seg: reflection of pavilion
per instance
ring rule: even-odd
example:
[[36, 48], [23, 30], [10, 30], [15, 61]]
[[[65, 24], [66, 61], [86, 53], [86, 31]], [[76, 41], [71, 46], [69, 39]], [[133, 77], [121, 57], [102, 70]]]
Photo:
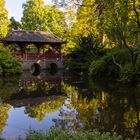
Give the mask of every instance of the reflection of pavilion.
[[62, 68], [62, 60], [61, 49], [61, 45], [66, 43], [51, 33], [47, 32], [37, 31], [27, 31], [22, 30], [18, 31], [13, 31], [5, 38], [0, 40], [4, 43], [7, 44], [15, 44], [14, 47], [15, 52], [14, 55], [21, 58], [23, 60], [23, 64], [22, 65], [24, 70], [30, 69], [33, 64], [39, 62], [41, 69], [45, 69], [49, 67], [51, 63], [53, 63], [57, 64], [58, 68]]
[[20, 81], [19, 82], [20, 86], [24, 87], [29, 86], [36, 85], [40, 85], [38, 84], [42, 85], [46, 82], [53, 85], [53, 84], [56, 85], [60, 84], [61, 82], [62, 75], [62, 71], [58, 71], [58, 72], [52, 75], [48, 72], [44, 71], [40, 71], [42, 72], [37, 76], [33, 76], [29, 71], [24, 71], [22, 75], [22, 77]]
[[50, 102], [60, 100], [62, 95], [50, 95], [52, 96], [49, 95], [47, 96], [36, 97], [32, 98], [34, 97], [28, 97], [30, 96], [21, 99], [17, 99], [9, 100], [8, 103], [14, 107], [22, 107], [31, 106], [38, 105], [44, 103], [52, 103]]
[[25, 71], [21, 77], [20, 81], [19, 82], [19, 89], [17, 92], [17, 93], [12, 94], [9, 99], [4, 101], [10, 104], [15, 107], [19, 107], [23, 106], [34, 105], [40, 104], [46, 102], [50, 102], [55, 100], [59, 100], [60, 97], [65, 95], [61, 92], [61, 80], [62, 72], [60, 71], [54, 75], [52, 75], [46, 72], [47, 71], [42, 71], [42, 72], [39, 76], [35, 76], [31, 75], [31, 73]]

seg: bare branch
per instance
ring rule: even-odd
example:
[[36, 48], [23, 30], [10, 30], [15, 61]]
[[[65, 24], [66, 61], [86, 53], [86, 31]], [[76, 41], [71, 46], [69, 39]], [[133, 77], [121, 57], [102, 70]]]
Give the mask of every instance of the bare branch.
[[115, 59], [114, 55], [112, 55], [113, 63], [119, 67], [121, 69], [122, 68], [121, 64], [117, 63]]

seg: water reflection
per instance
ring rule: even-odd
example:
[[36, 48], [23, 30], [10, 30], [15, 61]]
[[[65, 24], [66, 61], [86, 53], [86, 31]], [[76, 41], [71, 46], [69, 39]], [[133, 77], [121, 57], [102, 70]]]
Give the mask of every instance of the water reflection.
[[[36, 76], [31, 75], [29, 72], [25, 72], [21, 77], [9, 79], [1, 79], [0, 82], [0, 131], [5, 138], [11, 139], [15, 139], [18, 135], [22, 135], [26, 133], [30, 128], [32, 129], [47, 130], [52, 127], [56, 127], [60, 129], [73, 131], [76, 130], [87, 130], [96, 129], [102, 132], [107, 131], [112, 132], [116, 132], [121, 135], [126, 139], [130, 138], [132, 139], [136, 139], [140, 138], [140, 88], [138, 88], [131, 86], [120, 85], [111, 81], [98, 81], [88, 80], [85, 76], [82, 77], [78, 75], [73, 75], [70, 73], [63, 73], [59, 71], [53, 75], [45, 72], [40, 73], [40, 75]], [[9, 132], [14, 132], [14, 137], [9, 137], [11, 133]], [[29, 125], [25, 125], [25, 121], [29, 123]]]
[[6, 104], [0, 104], [0, 132], [2, 132], [6, 124], [6, 123], [8, 116], [8, 112], [10, 108], [10, 105]]
[[46, 115], [46, 113], [53, 113], [61, 108], [63, 102], [65, 98], [65, 96], [51, 96], [53, 97], [49, 97], [45, 99], [47, 100], [42, 103], [36, 105], [28, 106], [25, 108], [25, 113], [29, 115], [31, 117], [35, 118], [39, 121], [42, 121], [43, 119]]

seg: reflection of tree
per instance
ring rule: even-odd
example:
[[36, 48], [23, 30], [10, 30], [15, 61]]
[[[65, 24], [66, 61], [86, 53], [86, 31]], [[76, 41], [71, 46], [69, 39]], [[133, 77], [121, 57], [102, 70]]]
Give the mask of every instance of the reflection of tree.
[[92, 126], [95, 126], [94, 122], [95, 122], [99, 114], [99, 112], [103, 107], [103, 106], [105, 107], [104, 101], [93, 98], [93, 99], [89, 101], [88, 98], [85, 97], [84, 99], [81, 97], [80, 96], [77, 100], [77, 101], [72, 100], [72, 103], [74, 107], [77, 111], [78, 112], [77, 119], [80, 120], [83, 124], [83, 128], [86, 129], [90, 129], [94, 127]]
[[39, 92], [40, 90], [46, 92], [44, 91], [48, 91], [52, 89], [55, 85], [54, 84], [50, 84], [46, 81], [39, 80], [37, 81], [25, 81], [21, 84], [25, 84], [21, 86], [23, 87], [22, 88], [27, 92], [33, 92], [38, 90]]
[[63, 102], [65, 98], [65, 96], [61, 95], [63, 96], [58, 96], [51, 98], [49, 98], [51, 99], [41, 104], [30, 106], [26, 107], [26, 112], [25, 110], [26, 114], [27, 114], [31, 117], [36, 118], [39, 120], [37, 121], [42, 121], [46, 114], [47, 113], [52, 113], [58, 110], [59, 110], [59, 109], [62, 105]]
[[101, 98], [102, 100], [97, 99], [92, 96], [93, 97], [89, 99], [87, 96], [82, 96], [82, 94], [78, 91], [81, 91], [81, 88], [80, 90], [78, 89], [74, 86], [69, 85], [63, 82], [62, 84], [62, 88], [63, 92], [67, 93], [68, 97], [64, 104], [65, 106], [68, 110], [66, 111], [65, 109], [61, 109], [60, 113], [60, 117], [59, 119], [55, 119], [53, 120], [55, 123], [56, 127], [58, 127], [62, 129], [80, 129], [82, 128], [87, 129], [91, 129], [91, 126], [93, 126], [92, 120], [96, 119], [96, 115], [98, 114], [99, 110], [103, 108], [103, 104], [105, 107], [105, 94], [104, 92]]
[[[65, 102], [64, 104], [65, 108], [61, 109], [60, 112], [60, 118], [54, 119], [55, 126], [62, 129], [87, 129], [85, 130], [93, 129], [97, 129], [102, 132], [105, 131], [116, 132], [122, 135], [126, 138], [128, 138], [128, 137], [137, 139], [140, 137], [138, 133], [140, 132], [140, 117], [139, 113], [140, 109], [140, 103], [137, 97], [139, 97], [139, 90], [135, 88], [127, 87], [119, 85], [108, 83], [108, 84], [104, 86], [101, 84], [94, 82], [89, 85], [93, 88], [89, 88], [93, 95], [94, 93], [93, 97], [86, 95], [88, 96], [82, 95], [82, 90], [77, 88], [75, 84], [75, 86], [73, 86], [63, 83], [62, 89], [68, 94], [68, 98]], [[103, 82], [106, 83], [108, 82]]]
[[[136, 126], [140, 124], [137, 123], [136, 111], [131, 108], [129, 111], [125, 112], [124, 116], [125, 116], [124, 120], [125, 118], [124, 125], [126, 129], [125, 128], [126, 132], [124, 133], [127, 133], [131, 136], [135, 137], [138, 133], [140, 130], [138, 130], [138, 126]], [[140, 121], [140, 117], [139, 115], [139, 119]]]
[[[96, 108], [97, 114], [93, 115], [89, 113], [93, 112], [91, 110], [90, 108], [88, 114], [90, 114], [89, 116], [91, 116], [89, 120], [87, 116], [84, 117], [83, 112], [87, 112], [82, 109], [83, 111], [78, 110], [81, 108], [77, 105], [74, 107], [76, 107], [78, 112], [79, 112], [79, 119], [86, 124], [86, 123], [82, 118], [88, 119], [87, 122], [90, 121], [93, 122], [93, 126], [92, 123], [90, 124], [89, 128], [96, 128], [100, 130], [101, 131], [109, 131], [113, 132], [115, 131], [119, 133], [125, 137], [125, 138], [129, 137], [133, 138], [136, 137], [136, 140], [139, 136], [135, 133], [137, 133], [140, 131], [138, 127], [140, 125], [139, 122], [140, 118], [139, 113], [140, 107], [138, 110], [138, 106], [140, 105], [136, 99], [136, 94], [138, 97], [139, 93], [139, 90], [135, 88], [131, 87], [129, 87], [113, 84], [115, 83], [110, 84], [112, 83], [105, 84], [108, 82], [103, 81], [104, 85], [99, 83], [97, 87], [97, 82], [94, 82], [92, 85], [93, 91], [96, 95], [96, 100], [98, 100], [98, 102]], [[95, 119], [92, 121], [92, 116], [95, 116]], [[94, 91], [100, 91], [95, 93]], [[94, 86], [95, 88], [95, 89], [93, 88]], [[79, 99], [78, 102], [80, 101]], [[100, 103], [100, 108], [99, 106]]]
[[11, 95], [16, 93], [19, 87], [18, 82], [18, 78], [5, 78], [7, 79], [1, 78], [0, 81], [0, 132], [2, 132], [6, 124], [6, 123], [8, 116], [8, 112], [10, 108], [10, 105], [5, 103], [2, 103], [3, 100], [9, 99]]
[[24, 81], [20, 82], [21, 88], [21, 90], [22, 88], [21, 93], [31, 94], [36, 93], [49, 94], [60, 93], [61, 89], [60, 84], [56, 82], [56, 83], [45, 81], [47, 80], [30, 80], [32, 81], [28, 80], [30, 81]]
[[75, 111], [71, 102], [73, 101], [71, 100], [75, 100], [76, 102], [78, 95], [77, 97], [78, 93], [78, 92], [75, 87], [67, 84], [63, 82], [61, 84], [62, 88], [62, 92], [66, 94], [67, 94], [67, 98], [64, 103], [62, 108], [60, 109], [59, 118], [54, 118], [53, 121], [55, 125], [55, 127], [60, 128], [58, 129], [69, 130], [77, 130], [80, 122], [78, 121], [80, 120], [76, 119], [77, 114], [76, 109]]
[[6, 124], [6, 123], [8, 116], [8, 112], [10, 108], [10, 105], [6, 104], [0, 104], [0, 132], [2, 132]]
[[62, 91], [63, 93], [67, 94], [67, 105], [65, 104], [67, 107], [67, 108], [71, 109], [73, 107], [71, 103], [71, 100], [74, 100], [71, 98], [77, 99], [77, 96], [78, 92], [75, 87], [67, 84], [63, 82], [61, 83]]
[[7, 99], [13, 94], [17, 93], [17, 92], [19, 88], [18, 80], [20, 79], [16, 78], [10, 78], [12, 79], [8, 78], [10, 79], [7, 78], [5, 79], [0, 79], [0, 97], [3, 101], [3, 99]]
[[67, 131], [73, 130], [77, 130], [79, 129], [80, 121], [76, 118], [77, 114], [78, 113], [74, 110], [66, 110], [63, 108], [61, 108], [60, 111], [59, 116], [58, 118], [54, 118], [53, 120], [55, 127], [63, 130], [69, 130]]

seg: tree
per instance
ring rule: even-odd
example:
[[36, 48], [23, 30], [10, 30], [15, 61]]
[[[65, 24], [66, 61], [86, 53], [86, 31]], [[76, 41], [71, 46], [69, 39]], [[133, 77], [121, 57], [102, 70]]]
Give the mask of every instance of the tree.
[[11, 17], [10, 20], [11, 22], [9, 26], [11, 30], [13, 29], [17, 30], [21, 28], [21, 23], [17, 21], [16, 21], [14, 17]]
[[43, 0], [28, 0], [24, 5], [23, 3], [23, 8], [24, 8], [22, 20], [21, 20], [23, 25], [23, 29], [30, 30], [50, 31], [59, 36], [59, 37], [63, 37], [64, 33], [67, 29], [67, 25], [65, 21], [64, 13], [54, 6], [47, 6], [45, 5]]
[[13, 75], [18, 74], [22, 72], [22, 69], [21, 64], [19, 59], [13, 57], [11, 52], [10, 52], [9, 48], [5, 48], [4, 46], [0, 44], [0, 75]]
[[71, 28], [68, 26], [73, 24], [73, 20], [71, 23], [68, 17], [71, 17], [72, 20], [76, 19], [74, 17], [74, 16], [70, 10], [68, 11], [62, 11], [54, 5], [45, 5], [43, 0], [29, 0], [24, 4], [23, 5], [24, 10], [23, 12], [22, 23], [23, 27], [22, 28], [26, 30], [36, 30], [52, 32], [57, 36], [66, 41], [68, 41], [67, 42], [66, 46], [62, 46], [62, 52], [64, 53], [68, 53], [74, 46], [73, 37], [71, 34]]
[[24, 8], [23, 15], [23, 16], [21, 20], [23, 25], [23, 28], [29, 30], [47, 30], [47, 25], [46, 20], [47, 20], [45, 16], [46, 10], [46, 8], [43, 0], [28, 0], [27, 2], [23, 4], [23, 10]]
[[140, 5], [139, 0], [117, 0], [111, 1], [107, 0], [103, 2], [99, 0], [97, 0], [98, 10], [97, 10], [99, 14], [100, 26], [99, 28], [102, 28], [102, 32], [107, 35], [108, 41], [110, 45], [110, 46], [115, 47], [113, 46], [118, 47], [122, 46], [128, 49], [131, 55], [131, 63], [134, 68], [138, 57], [139, 51], [140, 42], [139, 39], [140, 19]]
[[99, 33], [97, 27], [96, 29], [98, 22], [98, 16], [95, 11], [96, 11], [96, 5], [94, 0], [83, 0], [82, 4], [81, 4], [77, 10], [77, 22], [75, 22], [75, 23], [72, 29], [73, 29], [75, 35], [81, 35], [82, 33], [82, 36], [86, 37], [90, 34], [94, 34], [94, 36], [97, 36], [98, 34]]
[[8, 19], [8, 12], [5, 8], [5, 1], [4, 0], [0, 0], [0, 37], [5, 37], [8, 31], [9, 20]]

